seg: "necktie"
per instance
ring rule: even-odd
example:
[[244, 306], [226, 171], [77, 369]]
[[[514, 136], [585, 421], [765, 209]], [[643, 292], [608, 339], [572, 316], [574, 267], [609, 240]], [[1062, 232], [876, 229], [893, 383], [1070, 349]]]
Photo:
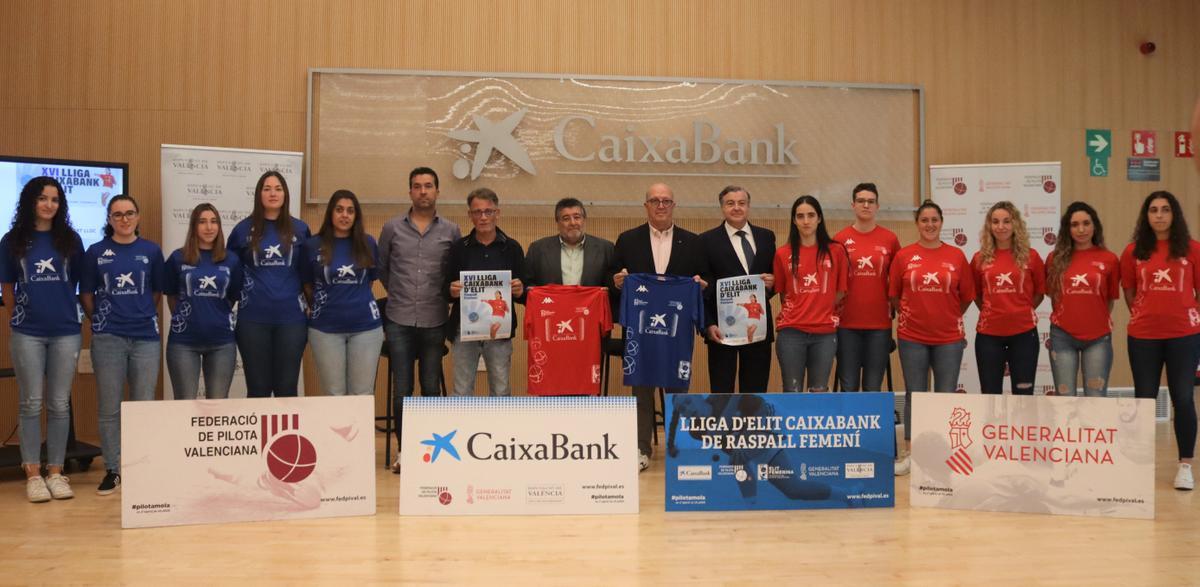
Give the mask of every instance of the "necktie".
[[750, 244], [745, 230], [739, 230], [734, 233], [741, 238], [741, 245], [745, 258], [744, 267], [747, 275], [750, 273], [750, 267], [754, 259], [755, 255], [754, 251]]

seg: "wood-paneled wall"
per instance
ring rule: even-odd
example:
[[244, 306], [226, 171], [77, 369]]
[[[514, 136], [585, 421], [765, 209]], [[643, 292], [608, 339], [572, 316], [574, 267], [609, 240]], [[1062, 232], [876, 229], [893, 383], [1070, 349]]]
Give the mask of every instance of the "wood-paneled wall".
[[[0, 3], [0, 154], [129, 161], [133, 193], [143, 205], [143, 234], [153, 239], [160, 235], [159, 144], [170, 143], [303, 151], [308, 67], [343, 67], [922, 84], [926, 91], [927, 162], [933, 164], [1062, 160], [1064, 198], [1092, 201], [1108, 224], [1112, 249], [1124, 245], [1140, 198], [1153, 189], [1170, 189], [1184, 200], [1188, 221], [1196, 227], [1199, 177], [1188, 161], [1163, 156], [1163, 181], [1156, 184], [1127, 183], [1120, 172], [1132, 129], [1185, 130], [1200, 84], [1200, 3], [1190, 0], [966, 0], [590, 1], [211, 0], [65, 1], [12, 0]], [[1112, 177], [1089, 178], [1081, 139], [1085, 128], [1112, 128], [1115, 145]], [[76, 387], [78, 429], [84, 438], [95, 437], [94, 380], [80, 374]], [[554, 230], [546, 214], [506, 216], [505, 228], [524, 243]], [[1114, 385], [1130, 385], [1123, 343], [1125, 312], [1118, 304]], [[0, 434], [15, 425], [16, 385], [0, 380]], [[594, 218], [592, 231], [610, 237], [641, 218]], [[367, 225], [373, 232], [405, 206], [399, 199], [395, 206], [371, 206]], [[459, 194], [444, 194], [446, 213], [465, 223]], [[709, 219], [691, 218], [680, 223], [693, 230], [716, 224], [715, 206]], [[1155, 55], [1141, 56], [1137, 46], [1148, 39], [1158, 44]], [[7, 332], [0, 336], [0, 365], [7, 364]], [[316, 372], [306, 365], [307, 388], [315, 393]], [[518, 348], [513, 373], [522, 373], [525, 354]], [[307, 206], [305, 220], [319, 220], [319, 206]], [[786, 219], [759, 219], [781, 231]], [[903, 222], [898, 228], [906, 241], [914, 234]], [[700, 370], [697, 387], [704, 387], [708, 375]], [[630, 185], [634, 198], [644, 186]]]

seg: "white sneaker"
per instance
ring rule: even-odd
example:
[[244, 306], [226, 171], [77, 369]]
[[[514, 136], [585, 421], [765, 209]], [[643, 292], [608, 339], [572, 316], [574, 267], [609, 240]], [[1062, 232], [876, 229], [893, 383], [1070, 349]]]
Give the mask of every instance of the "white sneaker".
[[44, 479], [40, 475], [27, 479], [27, 496], [30, 502], [35, 503], [41, 503], [50, 501], [52, 497]]
[[60, 474], [53, 474], [45, 479], [45, 483], [52, 497], [59, 500], [70, 499], [74, 497], [74, 493], [69, 484], [69, 478]]
[[1175, 489], [1182, 490], [1194, 490], [1194, 479], [1191, 464], [1180, 463], [1178, 469], [1174, 482]]
[[639, 453], [639, 461], [638, 459], [639, 467], [639, 472], [642, 472], [646, 470], [650, 467], [650, 459], [648, 455]]
[[895, 476], [904, 476], [909, 474], [911, 466], [910, 460], [910, 456], [907, 455], [895, 461], [894, 470]]

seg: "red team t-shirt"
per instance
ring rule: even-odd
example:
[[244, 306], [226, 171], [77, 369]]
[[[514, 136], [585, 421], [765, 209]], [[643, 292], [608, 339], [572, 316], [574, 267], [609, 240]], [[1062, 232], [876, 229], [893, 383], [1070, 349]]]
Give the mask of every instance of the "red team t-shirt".
[[837, 293], [846, 291], [846, 251], [839, 243], [831, 243], [829, 255], [817, 261], [817, 246], [799, 247], [799, 262], [794, 276], [791, 269], [791, 251], [788, 245], [780, 247], [775, 254], [773, 265], [775, 288], [782, 295], [782, 306], [776, 322], [776, 329], [793, 328], [811, 334], [826, 334], [835, 332], [838, 325], [838, 319], [834, 312]]
[[600, 287], [549, 285], [531, 288], [526, 299], [524, 330], [528, 351], [528, 393], [532, 395], [595, 395], [599, 393], [601, 349], [604, 334], [612, 330], [613, 324], [607, 291]]
[[764, 309], [760, 303], [754, 302], [749, 302], [751, 303], [739, 304], [738, 305], [746, 310], [748, 318], [752, 320], [757, 320], [763, 317]]
[[1011, 336], [1034, 329], [1037, 323], [1036, 309], [1032, 306], [1034, 298], [1045, 293], [1045, 269], [1040, 255], [1034, 250], [1029, 250], [1029, 259], [1024, 270], [1018, 267], [1011, 250], [996, 250], [992, 261], [982, 265], [980, 253], [975, 253], [971, 264], [977, 289], [976, 297], [982, 302], [976, 332], [994, 336]]
[[900, 250], [890, 266], [889, 297], [900, 299], [900, 310], [897, 323], [897, 334], [899, 338], [924, 344], [948, 344], [963, 340], [965, 335], [961, 311], [962, 304], [973, 302], [976, 293], [972, 271], [962, 251], [958, 247], [942, 244], [936, 248], [926, 248], [917, 242]]
[[[1050, 319], [1052, 324], [1078, 340], [1091, 341], [1111, 333], [1112, 325], [1108, 302], [1118, 299], [1120, 288], [1119, 261], [1115, 254], [1105, 248], [1093, 247], [1088, 249], [1076, 250], [1072, 253], [1070, 262], [1061, 276], [1057, 296], [1053, 301], [1053, 309]], [[1055, 253], [1051, 253], [1046, 261], [1047, 275], [1055, 257]]]
[[1160, 240], [1150, 258], [1144, 261], [1135, 259], [1133, 255], [1134, 244], [1127, 245], [1120, 259], [1120, 275], [1123, 289], [1136, 289], [1127, 330], [1129, 336], [1146, 339], [1163, 339], [1187, 336], [1200, 332], [1200, 310], [1195, 299], [1195, 290], [1200, 288], [1200, 274], [1195, 269], [1200, 260], [1200, 243], [1190, 240], [1188, 256], [1184, 258], [1168, 259], [1168, 241]]
[[490, 299], [484, 301], [491, 307], [492, 315], [498, 318], [504, 317], [507, 312], [508, 306], [507, 302], [505, 300]]
[[841, 328], [879, 330], [891, 328], [891, 318], [888, 300], [888, 284], [889, 266], [900, 248], [896, 234], [880, 225], [865, 233], [860, 232], [851, 225], [836, 234], [835, 239], [843, 245], [847, 254], [848, 264], [847, 292], [843, 301], [839, 324]]

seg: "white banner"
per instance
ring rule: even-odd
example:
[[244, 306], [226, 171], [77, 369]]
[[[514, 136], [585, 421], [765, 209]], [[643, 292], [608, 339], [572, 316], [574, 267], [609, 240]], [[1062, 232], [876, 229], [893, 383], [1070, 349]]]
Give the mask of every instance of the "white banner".
[[[303, 200], [302, 177], [303, 153], [163, 144], [161, 151], [162, 250], [166, 259], [174, 250], [182, 247], [186, 236], [191, 212], [199, 203], [212, 203], [220, 212], [223, 230], [226, 238], [237, 223], [250, 215], [253, 209], [256, 183], [264, 172], [276, 170], [287, 180], [290, 193], [290, 214], [300, 217], [300, 205]], [[246, 387], [239, 354], [229, 394], [231, 398], [246, 397]], [[173, 399], [170, 379], [164, 375], [164, 398]], [[303, 394], [304, 385], [301, 371], [298, 393]], [[169, 334], [164, 332], [164, 353]], [[164, 308], [168, 325], [170, 312]], [[200, 389], [203, 394], [204, 382], [201, 376]]]
[[767, 300], [765, 284], [760, 275], [748, 275], [726, 278], [717, 280], [717, 305], [718, 323], [724, 344], [734, 346], [750, 344], [765, 340], [767, 332], [766, 307]]
[[511, 271], [461, 271], [459, 277], [462, 287], [460, 294], [460, 327], [459, 340], [463, 342], [506, 339], [511, 335], [513, 319], [511, 314], [513, 311], [511, 291]]
[[636, 438], [636, 400], [627, 397], [567, 398], [404, 398], [402, 468], [399, 512], [403, 515], [588, 514], [637, 514], [639, 506], [638, 457]]
[[[1026, 224], [1031, 246], [1044, 260], [1053, 249], [1060, 218], [1061, 162], [1027, 163], [930, 166], [931, 197], [943, 210], [944, 218], [942, 240], [960, 247], [969, 261], [979, 249], [979, 239], [988, 209], [998, 201], [1009, 200], [1019, 209]], [[963, 317], [967, 343], [959, 378], [959, 389], [980, 391], [974, 351], [978, 309], [973, 303]], [[1038, 333], [1044, 349], [1039, 354], [1034, 393], [1041, 394], [1053, 389], [1048, 347], [1051, 302], [1047, 296], [1038, 310]], [[1010, 391], [1010, 381], [1006, 375], [1003, 390]]]
[[1151, 399], [913, 393], [910, 504], [921, 507], [1152, 519], [1154, 515], [1155, 405]]
[[372, 515], [376, 512], [374, 402], [371, 396], [322, 397], [122, 403], [122, 528], [208, 523]]

